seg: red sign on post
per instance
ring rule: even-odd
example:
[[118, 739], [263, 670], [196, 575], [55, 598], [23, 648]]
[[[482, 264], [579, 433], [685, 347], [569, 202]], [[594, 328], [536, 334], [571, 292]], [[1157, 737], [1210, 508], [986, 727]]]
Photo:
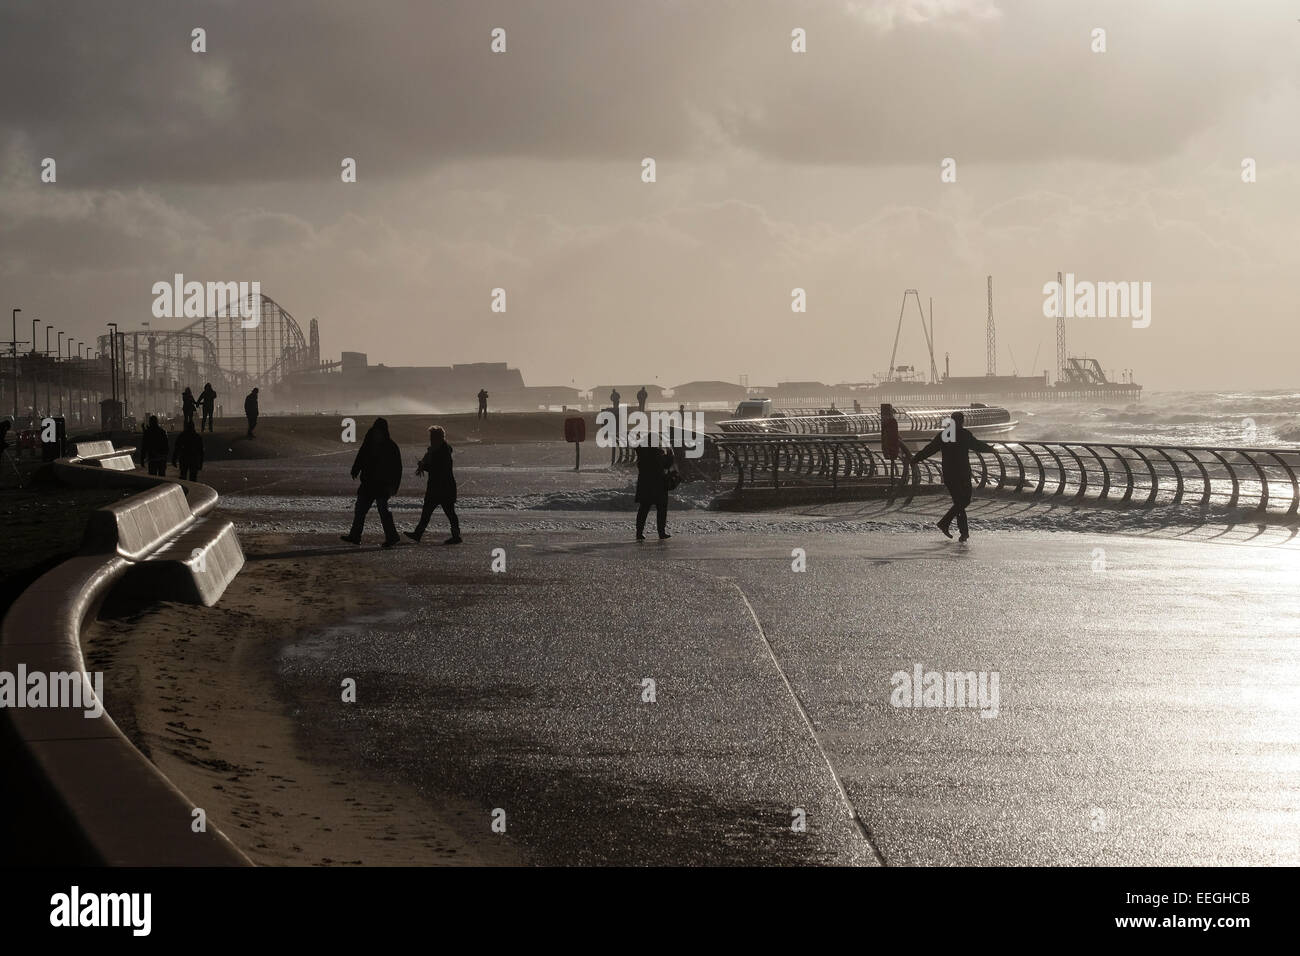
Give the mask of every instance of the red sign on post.
[[564, 423], [564, 434], [566, 442], [576, 443], [585, 441], [586, 435], [586, 425], [584, 417], [567, 417]]
[[586, 436], [586, 426], [584, 417], [569, 417], [565, 419], [564, 427], [565, 441], [575, 444], [575, 471], [580, 471], [580, 447]]

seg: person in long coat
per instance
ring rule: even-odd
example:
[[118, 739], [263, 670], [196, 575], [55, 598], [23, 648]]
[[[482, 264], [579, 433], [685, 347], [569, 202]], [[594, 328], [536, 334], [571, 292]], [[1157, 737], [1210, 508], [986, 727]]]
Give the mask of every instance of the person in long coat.
[[193, 420], [185, 421], [182, 433], [175, 440], [172, 457], [173, 464], [178, 467], [180, 477], [184, 480], [197, 481], [199, 472], [203, 465], [204, 459], [203, 440], [199, 432], [195, 431]]
[[390, 498], [399, 489], [401, 477], [401, 460], [399, 447], [390, 437], [388, 424], [385, 418], [377, 418], [367, 433], [356, 456], [351, 472], [353, 479], [360, 478], [352, 528], [349, 533], [341, 536], [342, 540], [355, 544], [361, 544], [361, 536], [369, 509], [373, 505], [377, 507], [385, 535], [384, 547], [391, 547], [401, 542], [388, 504]]
[[672, 536], [666, 531], [668, 488], [668, 475], [673, 466], [672, 454], [661, 447], [645, 445], [637, 448], [636, 452], [638, 472], [635, 499], [639, 504], [636, 521], [636, 541], [644, 541], [644, 530], [650, 507], [656, 508], [658, 536], [663, 540]]
[[445, 541], [444, 545], [454, 545], [462, 543], [458, 518], [454, 507], [457, 495], [457, 488], [453, 470], [452, 447], [446, 442], [444, 428], [432, 425], [429, 429], [429, 447], [417, 466], [416, 476], [426, 475], [426, 491], [421, 516], [414, 532], [407, 532], [406, 536], [417, 542], [421, 540], [435, 508], [440, 506], [450, 522], [451, 537]]
[[972, 499], [972, 472], [968, 456], [972, 451], [996, 454], [995, 448], [977, 438], [964, 427], [964, 413], [952, 412], [953, 429], [942, 429], [913, 459], [918, 464], [939, 450], [941, 454], [942, 480], [952, 499], [952, 507], [936, 524], [944, 535], [951, 538], [950, 526], [955, 517], [960, 533], [959, 541], [964, 542], [970, 538], [966, 510]]
[[259, 388], [254, 387], [246, 397], [244, 405], [248, 427], [247, 438], [253, 438], [259, 415]]
[[[161, 426], [156, 415], [149, 415], [147, 427], [142, 431], [141, 444], [141, 457], [147, 465], [148, 473], [152, 476], [165, 476], [169, 445], [167, 433]], [[192, 425], [192, 416], [186, 423]]]
[[217, 395], [210, 382], [206, 384], [198, 397], [198, 401], [201, 411], [200, 431], [206, 430], [210, 432], [213, 430], [213, 417], [215, 402]]

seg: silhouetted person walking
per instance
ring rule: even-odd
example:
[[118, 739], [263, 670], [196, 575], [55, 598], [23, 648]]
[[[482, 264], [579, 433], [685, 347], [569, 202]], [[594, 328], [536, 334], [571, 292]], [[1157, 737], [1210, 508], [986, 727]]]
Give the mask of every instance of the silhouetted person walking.
[[458, 518], [454, 506], [457, 494], [457, 487], [453, 471], [452, 448], [446, 441], [444, 428], [433, 426], [429, 428], [429, 448], [416, 467], [416, 476], [427, 475], [426, 489], [421, 516], [414, 531], [405, 534], [417, 543], [421, 540], [434, 509], [440, 506], [450, 522], [451, 537], [443, 544], [452, 545], [463, 543], [460, 535]]
[[673, 457], [661, 447], [647, 445], [638, 447], [636, 451], [638, 471], [635, 499], [639, 504], [636, 520], [636, 540], [644, 541], [644, 529], [651, 506], [656, 507], [658, 536], [662, 540], [672, 536], [666, 531], [667, 501], [669, 486], [669, 473], [673, 468]]
[[213, 413], [217, 394], [210, 383], [206, 383], [198, 398], [201, 414], [200, 430], [213, 431]]
[[399, 489], [401, 477], [400, 449], [390, 437], [387, 420], [378, 417], [367, 433], [356, 456], [351, 472], [353, 479], [360, 478], [353, 525], [349, 533], [341, 536], [342, 540], [359, 545], [366, 518], [372, 504], [377, 507], [385, 535], [384, 547], [391, 547], [400, 541], [388, 504], [389, 498]]
[[258, 400], [259, 389], [254, 387], [245, 400], [244, 407], [248, 425], [247, 438], [253, 438], [259, 414], [259, 398]]
[[[978, 439], [964, 427], [964, 413], [955, 411], [951, 416], [953, 429], [944, 428], [912, 459], [919, 463], [937, 451], [941, 451], [943, 483], [952, 497], [953, 505], [945, 515], [936, 524], [947, 537], [951, 538], [950, 525], [955, 517], [960, 533], [960, 542], [968, 541], [969, 535], [966, 508], [972, 500], [971, 471], [968, 455], [972, 451], [994, 453], [995, 449], [990, 445]], [[951, 432], [951, 440], [945, 440], [945, 433]]]
[[488, 402], [489, 394], [485, 389], [481, 389], [477, 395], [478, 401], [478, 418], [486, 418], [488, 413]]
[[900, 437], [898, 422], [892, 404], [881, 404], [881, 438], [882, 452], [889, 462], [889, 475], [892, 480], [896, 475], [897, 461], [901, 454], [905, 465], [910, 457], [910, 451]]
[[183, 430], [174, 443], [172, 462], [179, 469], [179, 477], [184, 480], [197, 481], [199, 472], [203, 465], [204, 459], [203, 440], [200, 433], [196, 431], [192, 420], [185, 422]]
[[[141, 446], [141, 457], [147, 465], [148, 473], [153, 476], [165, 476], [169, 445], [167, 433], [160, 425], [156, 415], [150, 415], [147, 424], [142, 433]], [[193, 422], [192, 417], [186, 423], [192, 428]]]
[[644, 413], [648, 394], [646, 389], [643, 385], [636, 394], [636, 396], [638, 403], [638, 410]]
[[182, 397], [182, 404], [183, 418], [184, 422], [192, 422], [195, 414], [197, 403], [190, 387], [188, 386], [183, 390]]
[[11, 444], [7, 436], [13, 424], [8, 420], [0, 421], [0, 469], [3, 469], [3, 462], [7, 460], [17, 479], [17, 487], [22, 488], [22, 476], [15, 459], [16, 453], [12, 457], [9, 452]]

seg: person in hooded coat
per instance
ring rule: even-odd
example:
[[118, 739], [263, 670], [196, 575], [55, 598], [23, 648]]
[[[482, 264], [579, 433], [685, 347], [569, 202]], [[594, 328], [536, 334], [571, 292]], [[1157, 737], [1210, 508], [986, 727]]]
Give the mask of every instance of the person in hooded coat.
[[199, 472], [204, 463], [204, 449], [202, 436], [195, 430], [192, 418], [184, 423], [182, 432], [175, 440], [171, 462], [177, 467], [181, 480], [197, 481]]
[[188, 386], [183, 390], [182, 399], [183, 418], [184, 422], [191, 422], [193, 421], [197, 403], [190, 387]]
[[939, 450], [941, 454], [942, 480], [952, 499], [952, 507], [936, 524], [944, 535], [951, 538], [950, 526], [955, 517], [960, 533], [959, 541], [966, 542], [969, 536], [966, 508], [972, 500], [972, 472], [968, 456], [972, 451], [996, 454], [995, 448], [977, 438], [964, 427], [964, 414], [958, 411], [951, 414], [953, 429], [943, 428], [912, 460], [918, 464]]
[[418, 543], [426, 529], [434, 509], [441, 506], [450, 523], [451, 536], [443, 544], [454, 545], [462, 543], [458, 518], [454, 506], [457, 495], [457, 487], [453, 471], [452, 448], [446, 441], [444, 428], [432, 425], [429, 429], [429, 448], [416, 467], [416, 476], [427, 475], [426, 491], [421, 516], [414, 531], [405, 535]]
[[[152, 476], [165, 476], [169, 445], [167, 433], [161, 426], [156, 415], [149, 415], [147, 427], [143, 430], [141, 441], [141, 457], [147, 465], [148, 473]], [[186, 421], [192, 428], [192, 417]]]
[[658, 446], [643, 445], [636, 448], [638, 475], [636, 486], [635, 500], [639, 505], [636, 521], [636, 541], [644, 541], [644, 529], [651, 506], [656, 508], [658, 537], [663, 540], [671, 537], [666, 528], [669, 471], [675, 466], [671, 451]]
[[201, 410], [200, 432], [205, 429], [209, 432], [213, 431], [213, 417], [215, 402], [217, 394], [210, 383], [206, 383], [198, 398], [198, 402]]
[[388, 424], [385, 418], [377, 418], [367, 433], [356, 456], [351, 472], [353, 479], [360, 478], [353, 524], [349, 533], [341, 536], [342, 540], [359, 545], [366, 518], [372, 504], [377, 507], [385, 535], [384, 547], [392, 547], [400, 541], [388, 503], [389, 499], [399, 489], [401, 478], [401, 460], [399, 446], [390, 438]]

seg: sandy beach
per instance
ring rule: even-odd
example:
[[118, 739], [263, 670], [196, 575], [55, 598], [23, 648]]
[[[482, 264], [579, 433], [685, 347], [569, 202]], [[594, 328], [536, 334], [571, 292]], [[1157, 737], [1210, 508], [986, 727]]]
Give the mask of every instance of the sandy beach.
[[432, 799], [362, 766], [331, 764], [332, 742], [298, 720], [276, 679], [275, 658], [284, 644], [303, 634], [367, 615], [379, 607], [375, 591], [352, 583], [328, 554], [284, 552], [285, 539], [262, 534], [243, 541], [251, 559], [215, 608], [201, 608], [168, 602], [140, 605], [110, 602], [84, 642], [88, 668], [106, 670], [110, 713], [136, 745], [256, 863], [267, 865], [489, 865], [520, 862], [512, 848], [458, 819], [478, 812], [445, 794]]

